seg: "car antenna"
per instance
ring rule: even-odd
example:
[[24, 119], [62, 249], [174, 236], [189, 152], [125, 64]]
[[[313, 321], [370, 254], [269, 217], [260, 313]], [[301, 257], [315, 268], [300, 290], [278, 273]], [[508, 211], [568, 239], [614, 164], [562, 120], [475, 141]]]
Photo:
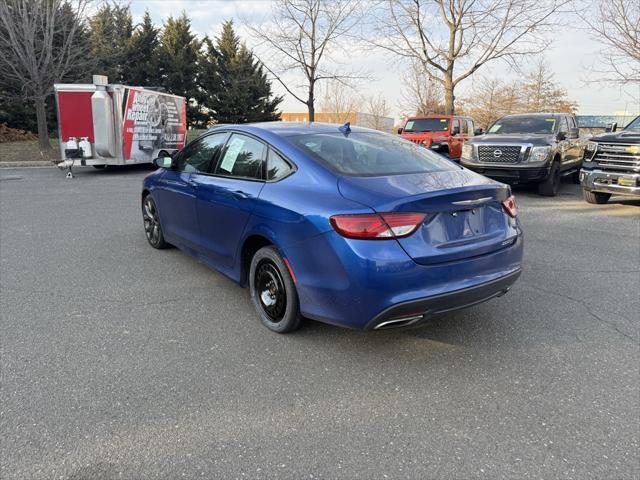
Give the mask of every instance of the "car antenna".
[[345, 124], [339, 127], [339, 131], [345, 135], [346, 136], [348, 136], [349, 133], [351, 133], [350, 122], [346, 122]]

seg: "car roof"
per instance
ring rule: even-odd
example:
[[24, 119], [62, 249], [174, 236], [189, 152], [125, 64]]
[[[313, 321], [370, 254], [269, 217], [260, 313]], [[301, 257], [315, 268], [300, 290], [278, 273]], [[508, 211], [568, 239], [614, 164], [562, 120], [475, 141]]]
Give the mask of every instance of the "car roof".
[[512, 114], [504, 115], [504, 117], [521, 117], [542, 116], [560, 116], [567, 115], [571, 116], [573, 115], [569, 113], [559, 112], [533, 112], [531, 113], [524, 113]]
[[[344, 126], [342, 124], [311, 122], [292, 122], [274, 121], [272, 122], [267, 122], [240, 124], [223, 124], [217, 125], [209, 129], [210, 132], [223, 129], [241, 131], [257, 134], [264, 133], [268, 133], [282, 137], [307, 134], [334, 133], [340, 133], [339, 127]], [[379, 131], [355, 126], [350, 126], [351, 132], [375, 132], [380, 133]]]

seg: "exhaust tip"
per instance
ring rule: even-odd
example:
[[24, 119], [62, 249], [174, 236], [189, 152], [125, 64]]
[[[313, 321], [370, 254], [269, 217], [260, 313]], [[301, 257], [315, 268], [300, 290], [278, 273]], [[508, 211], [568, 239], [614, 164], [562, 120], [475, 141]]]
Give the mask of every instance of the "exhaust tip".
[[374, 327], [374, 331], [375, 330], [394, 328], [398, 328], [410, 325], [415, 323], [424, 318], [423, 314], [406, 317], [396, 318], [382, 322]]

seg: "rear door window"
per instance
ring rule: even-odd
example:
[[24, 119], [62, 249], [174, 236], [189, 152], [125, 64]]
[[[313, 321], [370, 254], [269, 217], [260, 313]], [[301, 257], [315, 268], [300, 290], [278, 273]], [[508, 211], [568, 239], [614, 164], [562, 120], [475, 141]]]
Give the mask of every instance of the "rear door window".
[[214, 173], [217, 175], [259, 180], [263, 179], [262, 172], [267, 150], [266, 146], [261, 142], [249, 136], [234, 133], [231, 136], [224, 149], [221, 159], [219, 160]]

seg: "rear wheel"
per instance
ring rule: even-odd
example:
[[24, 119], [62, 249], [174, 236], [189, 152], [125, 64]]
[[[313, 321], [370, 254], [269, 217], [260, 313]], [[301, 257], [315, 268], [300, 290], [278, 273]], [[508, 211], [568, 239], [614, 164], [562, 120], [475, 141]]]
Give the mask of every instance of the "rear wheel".
[[279, 333], [287, 333], [300, 328], [302, 318], [300, 314], [298, 297], [294, 282], [284, 261], [278, 251], [272, 246], [262, 248], [256, 252], [251, 261], [249, 276], [249, 282], [251, 298], [263, 324], [272, 331]]
[[155, 203], [150, 194], [149, 194], [144, 197], [142, 204], [142, 211], [144, 228], [147, 240], [152, 247], [158, 249], [163, 249], [168, 247], [169, 245], [164, 239], [162, 228], [160, 222], [157, 208]]
[[590, 191], [583, 189], [583, 197], [588, 203], [595, 204], [603, 204], [607, 203], [611, 196], [609, 193], [597, 192]]
[[547, 178], [542, 182], [538, 186], [538, 194], [545, 196], [556, 196], [558, 192], [560, 184], [560, 166], [559, 161], [555, 160], [552, 165], [551, 169]]

